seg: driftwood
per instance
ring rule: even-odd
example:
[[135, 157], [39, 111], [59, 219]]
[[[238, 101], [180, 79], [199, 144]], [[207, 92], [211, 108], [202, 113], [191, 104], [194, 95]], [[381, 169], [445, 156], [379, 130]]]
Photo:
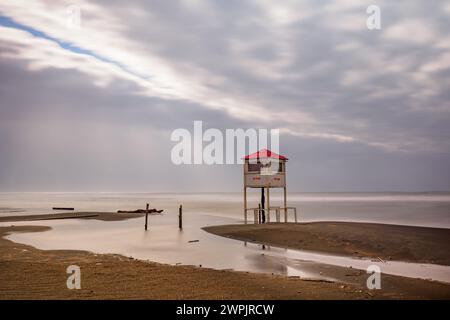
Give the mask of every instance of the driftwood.
[[[139, 209], [135, 210], [118, 210], [117, 213], [147, 213], [147, 210], [145, 209]], [[162, 213], [163, 211], [164, 210], [150, 209], [149, 208], [148, 213]]]
[[74, 208], [72, 207], [54, 207], [51, 209], [56, 210], [74, 210]]

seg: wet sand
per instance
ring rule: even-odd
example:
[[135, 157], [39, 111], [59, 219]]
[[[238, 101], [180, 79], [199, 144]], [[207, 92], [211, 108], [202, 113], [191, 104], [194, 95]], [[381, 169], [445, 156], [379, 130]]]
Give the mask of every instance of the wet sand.
[[64, 213], [43, 214], [37, 215], [29, 215], [7, 216], [0, 217], [0, 222], [28, 221], [48, 220], [67, 219], [92, 219], [104, 221], [118, 221], [145, 216], [145, 213], [127, 213], [105, 212], [66, 212]]
[[[61, 250], [43, 251], [2, 238], [9, 232], [31, 232], [46, 231], [48, 227], [26, 227], [0, 227], [0, 299], [319, 299], [335, 299], [339, 298], [364, 299], [372, 296], [352, 286], [341, 288], [340, 284], [303, 281], [297, 278], [289, 278], [278, 276], [248, 274], [243, 272], [221, 271], [189, 266], [172, 266], [135, 260], [118, 255], [100, 255], [82, 251]], [[81, 269], [81, 290], [69, 290], [66, 286], [66, 267], [73, 264], [79, 265]]]
[[323, 253], [388, 260], [428, 263], [446, 265], [450, 265], [450, 229], [406, 226], [369, 223], [337, 222], [313, 222], [311, 223], [281, 223], [213, 226], [204, 228], [204, 230], [218, 235], [251, 242], [263, 243], [286, 248], [315, 251]]
[[[450, 299], [450, 285], [430, 281], [383, 275], [382, 290], [369, 290], [364, 286], [367, 275], [363, 272], [346, 268], [327, 266], [322, 268], [332, 268], [337, 278], [342, 278], [344, 283], [335, 283], [303, 280], [295, 277], [290, 277], [208, 269], [191, 266], [173, 266], [131, 259], [120, 255], [102, 254], [95, 254], [84, 251], [62, 250], [41, 250], [4, 239], [5, 235], [12, 232], [36, 232], [48, 230], [48, 227], [28, 226], [0, 227], [0, 299]], [[66, 286], [66, 267], [73, 264], [81, 267], [81, 290], [69, 290]]]

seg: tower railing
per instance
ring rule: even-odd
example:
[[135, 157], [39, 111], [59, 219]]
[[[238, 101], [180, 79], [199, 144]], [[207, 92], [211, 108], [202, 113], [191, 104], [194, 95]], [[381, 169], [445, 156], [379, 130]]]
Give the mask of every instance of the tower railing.
[[277, 207], [264, 208], [264, 209], [259, 207], [255, 208], [245, 208], [245, 225], [248, 221], [248, 213], [253, 211], [254, 219], [254, 223], [257, 224], [261, 221], [259, 214], [264, 213], [267, 219], [267, 222], [270, 223], [271, 221], [271, 213], [274, 212], [275, 214], [275, 221], [280, 224], [281, 220], [281, 212], [284, 211], [284, 223], [288, 223], [288, 214], [290, 210], [294, 217], [294, 222], [296, 223], [298, 222], [297, 209], [296, 207], [285, 207], [275, 206]]

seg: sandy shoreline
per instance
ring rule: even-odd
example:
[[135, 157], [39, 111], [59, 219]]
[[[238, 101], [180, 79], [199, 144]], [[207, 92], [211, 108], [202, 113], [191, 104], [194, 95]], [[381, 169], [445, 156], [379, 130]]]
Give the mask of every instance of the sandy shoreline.
[[62, 213], [43, 214], [35, 215], [26, 215], [8, 216], [4, 216], [0, 217], [0, 222], [6, 222], [29, 221], [49, 220], [68, 219], [91, 219], [105, 221], [118, 221], [140, 217], [146, 216], [144, 213], [127, 213], [105, 212], [66, 212]]
[[268, 244], [281, 247], [302, 250], [307, 250], [355, 257], [374, 258], [379, 258], [383, 260], [391, 260], [450, 265], [450, 229], [407, 226], [370, 223], [336, 222], [310, 222], [312, 223], [286, 224], [281, 223], [213, 226], [202, 228], [214, 234], [240, 240]]
[[[343, 287], [338, 283], [323, 283], [279, 276], [207, 269], [190, 266], [173, 266], [141, 261], [118, 255], [102, 254], [95, 254], [83, 251], [61, 250], [46, 251], [13, 242], [3, 237], [11, 232], [35, 232], [47, 230], [47, 227], [21, 226], [19, 227], [0, 227], [0, 299], [337, 299], [341, 298], [356, 299], [372, 298], [377, 296], [350, 285]], [[82, 290], [69, 290], [66, 286], [66, 267], [72, 264], [80, 265], [82, 275]]]
[[[84, 251], [60, 250], [41, 250], [7, 240], [3, 237], [12, 232], [37, 232], [47, 230], [45, 226], [12, 226], [0, 228], [0, 299], [450, 299], [450, 285], [431, 281], [384, 275], [382, 290], [368, 290], [365, 285], [367, 274], [361, 271], [341, 267], [321, 266], [331, 272], [342, 282], [331, 283], [322, 281], [312, 281], [291, 277], [209, 269], [190, 266], [174, 266], [131, 259], [120, 255], [104, 254], [96, 254]], [[72, 264], [80, 265], [82, 275], [82, 290], [69, 290], [66, 286], [66, 267]], [[229, 230], [230, 226], [220, 226], [207, 228], [221, 228]], [[263, 227], [272, 228], [271, 224]]]

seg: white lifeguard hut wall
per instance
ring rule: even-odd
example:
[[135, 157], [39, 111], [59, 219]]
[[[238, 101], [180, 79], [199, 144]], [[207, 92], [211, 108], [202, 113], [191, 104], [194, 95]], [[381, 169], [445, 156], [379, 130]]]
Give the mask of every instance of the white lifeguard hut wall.
[[[293, 209], [295, 214], [295, 222], [297, 222], [296, 208], [292, 207], [287, 207], [286, 171], [286, 163], [288, 159], [286, 156], [278, 154], [267, 149], [261, 149], [259, 151], [244, 157], [244, 213], [245, 223], [247, 223], [247, 215], [248, 211], [254, 211], [255, 224], [259, 220], [257, 216], [261, 213], [266, 215], [268, 223], [270, 220], [270, 213], [275, 210], [277, 223], [280, 221], [280, 210], [284, 210], [285, 222], [289, 219], [287, 217], [288, 209]], [[264, 209], [260, 208], [247, 208], [247, 188], [262, 188], [262, 192], [268, 194], [265, 198], [263, 194], [262, 201], [265, 202], [264, 197], [267, 201], [267, 207], [264, 203]], [[283, 188], [283, 207], [270, 207], [270, 188]]]

